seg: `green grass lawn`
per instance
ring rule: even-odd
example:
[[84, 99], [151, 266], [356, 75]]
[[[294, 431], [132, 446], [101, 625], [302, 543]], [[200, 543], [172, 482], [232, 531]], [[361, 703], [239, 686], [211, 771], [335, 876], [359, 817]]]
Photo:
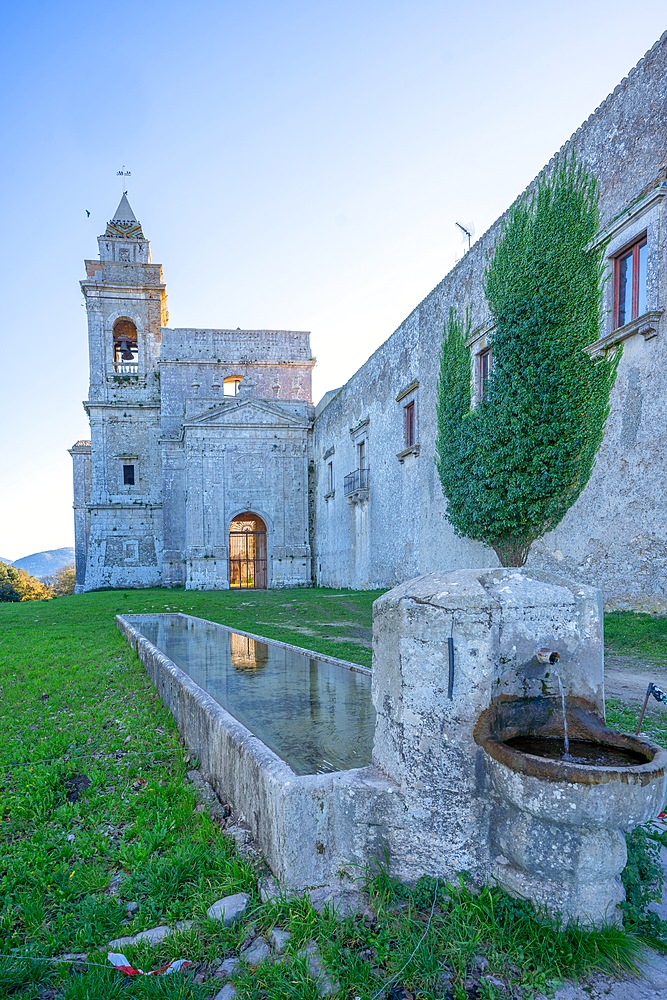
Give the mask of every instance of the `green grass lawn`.
[[[294, 951], [311, 938], [318, 940], [327, 966], [343, 987], [342, 997], [370, 1000], [394, 974], [420, 998], [442, 997], [448, 989], [455, 1000], [463, 1000], [474, 985], [482, 1000], [505, 995], [486, 975], [494, 975], [526, 995], [563, 977], [626, 964], [637, 954], [634, 939], [615, 930], [593, 935], [573, 928], [560, 934], [527, 907], [494, 890], [475, 895], [465, 887], [448, 888], [427, 879], [410, 891], [395, 884], [379, 869], [370, 879], [372, 915], [338, 921], [315, 913], [305, 900], [262, 905], [257, 894], [256, 870], [198, 804], [186, 775], [189, 757], [140, 664], [116, 628], [115, 613], [178, 610], [369, 665], [370, 614], [377, 593], [306, 589], [285, 591], [207, 593], [161, 590], [101, 592], [43, 602], [0, 605], [0, 771], [2, 775], [0, 891], [0, 996], [56, 1000], [127, 998], [210, 998], [223, 985], [210, 972], [250, 934], [280, 924], [294, 934], [287, 961], [239, 976], [239, 998], [316, 998], [316, 986]], [[144, 946], [125, 950], [134, 964], [149, 970], [176, 956], [193, 960], [195, 969], [163, 978], [127, 977], [105, 965], [109, 939], [182, 919], [195, 919], [197, 927], [171, 936], [155, 949]], [[253, 900], [242, 922], [227, 930], [206, 919], [206, 908], [216, 899], [243, 889]], [[54, 965], [42, 960], [70, 952], [87, 952], [84, 966]], [[410, 954], [424, 933], [433, 907], [429, 931], [412, 959]], [[127, 918], [127, 902], [139, 904], [135, 916]], [[667, 728], [656, 735], [667, 743]]]
[[646, 662], [667, 668], [667, 616], [660, 616], [630, 612], [613, 612], [605, 615], [605, 648], [608, 653], [635, 657]]

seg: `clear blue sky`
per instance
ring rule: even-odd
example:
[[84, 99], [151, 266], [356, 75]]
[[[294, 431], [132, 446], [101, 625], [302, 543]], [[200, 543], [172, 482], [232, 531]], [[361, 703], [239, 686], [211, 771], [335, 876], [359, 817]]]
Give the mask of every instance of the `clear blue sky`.
[[87, 394], [87, 337], [80, 288], [84, 258], [97, 256], [96, 238], [116, 208], [121, 191], [115, 172], [125, 163], [130, 170], [129, 199], [152, 243], [153, 259], [164, 264], [172, 326], [309, 329], [317, 359], [316, 396], [346, 380], [451, 267], [463, 248], [454, 221], [472, 222], [481, 235], [667, 27], [664, 1], [645, 0], [632, 8], [617, 0], [471, 2], [371, 0], [127, 2], [25, 1], [1, 6], [2, 227], [0, 274], [3, 327], [0, 557], [14, 558], [73, 542], [69, 447], [89, 432], [81, 401]]

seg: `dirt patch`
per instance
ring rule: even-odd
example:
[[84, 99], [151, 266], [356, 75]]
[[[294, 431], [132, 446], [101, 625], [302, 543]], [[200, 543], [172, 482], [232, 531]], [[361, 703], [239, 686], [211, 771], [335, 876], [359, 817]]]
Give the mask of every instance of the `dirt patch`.
[[84, 775], [80, 774], [75, 774], [65, 781], [66, 793], [66, 800], [73, 803], [77, 801], [82, 793], [90, 787], [91, 783], [90, 779]]
[[[664, 665], [627, 655], [605, 655], [605, 697], [610, 698], [618, 698], [625, 702], [642, 703], [649, 683], [654, 683], [667, 692], [667, 670]], [[665, 711], [664, 706], [650, 699], [649, 711]]]

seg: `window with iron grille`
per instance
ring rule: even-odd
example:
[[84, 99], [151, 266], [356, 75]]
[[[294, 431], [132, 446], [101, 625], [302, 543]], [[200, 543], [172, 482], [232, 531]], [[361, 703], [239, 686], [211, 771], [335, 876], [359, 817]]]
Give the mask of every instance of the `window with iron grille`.
[[416, 443], [416, 409], [415, 402], [412, 401], [404, 407], [404, 443], [406, 448], [412, 448]]
[[646, 312], [647, 239], [645, 235], [614, 257], [614, 328], [618, 329]]

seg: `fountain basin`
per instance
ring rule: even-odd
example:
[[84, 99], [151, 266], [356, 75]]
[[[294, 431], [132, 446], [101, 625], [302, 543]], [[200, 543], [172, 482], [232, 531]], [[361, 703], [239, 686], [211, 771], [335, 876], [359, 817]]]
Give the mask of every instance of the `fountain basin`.
[[631, 758], [625, 764], [596, 765], [553, 759], [526, 752], [512, 743], [522, 736], [552, 743], [563, 740], [562, 718], [557, 698], [500, 700], [482, 714], [473, 735], [483, 749], [490, 801], [490, 837], [495, 878], [514, 894], [529, 897], [552, 913], [597, 926], [622, 922], [618, 904], [625, 898], [620, 876], [627, 860], [624, 832], [655, 818], [664, 805], [666, 791], [667, 751], [647, 740], [607, 729], [595, 706], [574, 698], [566, 706], [571, 737], [612, 752], [618, 751]]

